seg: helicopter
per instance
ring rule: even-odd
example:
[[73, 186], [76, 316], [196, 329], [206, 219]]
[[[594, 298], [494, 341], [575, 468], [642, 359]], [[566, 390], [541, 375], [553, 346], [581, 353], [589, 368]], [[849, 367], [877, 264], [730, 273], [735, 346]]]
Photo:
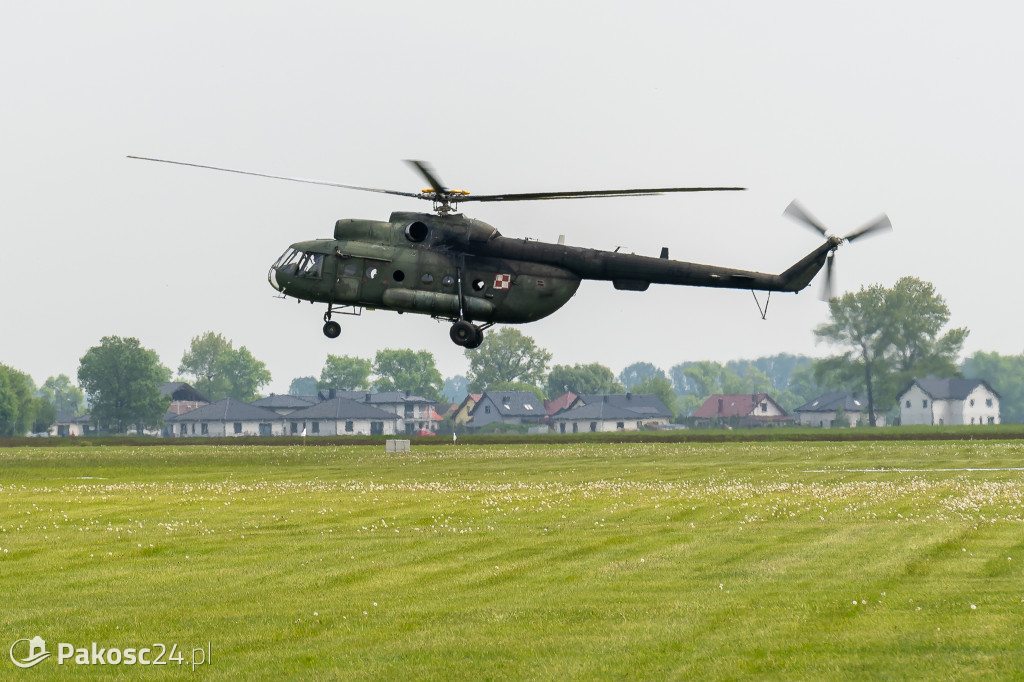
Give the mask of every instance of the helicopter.
[[419, 192], [372, 188], [131, 155], [127, 158], [406, 197], [433, 202], [433, 213], [395, 211], [388, 220], [338, 219], [332, 237], [295, 242], [269, 267], [268, 282], [284, 297], [327, 304], [322, 332], [332, 340], [342, 333], [334, 315], [361, 315], [364, 309], [423, 314], [450, 323], [450, 340], [468, 350], [481, 346], [485, 330], [498, 323], [529, 323], [548, 316], [570, 301], [583, 280], [610, 280], [615, 289], [641, 292], [656, 284], [728, 288], [772, 292], [798, 292], [806, 287], [825, 266], [824, 300], [831, 298], [834, 253], [841, 245], [893, 227], [885, 214], [843, 237], [833, 235], [794, 199], [783, 213], [818, 232], [826, 241], [778, 275], [669, 259], [667, 246], [655, 257], [564, 245], [502, 236], [493, 226], [458, 212], [459, 205], [468, 202], [496, 202], [662, 195], [667, 193], [742, 191], [743, 187], [685, 187], [493, 194], [477, 195], [447, 187], [428, 163], [414, 160], [406, 161], [429, 185]]

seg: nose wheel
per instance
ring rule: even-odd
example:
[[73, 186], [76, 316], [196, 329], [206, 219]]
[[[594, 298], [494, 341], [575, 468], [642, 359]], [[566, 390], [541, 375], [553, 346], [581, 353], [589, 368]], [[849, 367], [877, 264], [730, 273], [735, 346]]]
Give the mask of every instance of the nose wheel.
[[329, 319], [323, 326], [323, 332], [326, 337], [332, 339], [337, 338], [341, 333], [341, 327], [339, 323]]
[[470, 349], [478, 348], [483, 342], [483, 329], [465, 320], [458, 320], [452, 324], [450, 331], [450, 336], [453, 342], [458, 345]]

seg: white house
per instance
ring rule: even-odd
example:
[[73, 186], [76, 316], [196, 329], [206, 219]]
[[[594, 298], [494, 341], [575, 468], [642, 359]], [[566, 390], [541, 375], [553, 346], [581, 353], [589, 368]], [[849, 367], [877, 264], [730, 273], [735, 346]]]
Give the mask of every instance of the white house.
[[[867, 401], [844, 391], [836, 393], [827, 393], [795, 409], [799, 425], [821, 428], [833, 428], [841, 410], [849, 426], [853, 427], [870, 425]], [[884, 414], [875, 411], [875, 426], [884, 426], [886, 421]]]
[[985, 381], [978, 379], [928, 379], [915, 379], [899, 396], [901, 423], [905, 425], [949, 425], [1000, 424], [999, 396]]
[[356, 401], [344, 398], [336, 397], [311, 406], [291, 412], [286, 418], [286, 427], [290, 436], [305, 433], [310, 436], [335, 435], [393, 435], [399, 432], [400, 418], [392, 412], [374, 406], [365, 401]]
[[175, 437], [210, 436], [254, 436], [285, 435], [285, 424], [282, 416], [271, 410], [228, 398], [178, 415], [170, 415], [164, 418], [170, 434]]
[[389, 391], [374, 393], [367, 391], [351, 391], [330, 389], [320, 391], [319, 399], [323, 401], [339, 398], [365, 403], [379, 409], [396, 415], [399, 419], [394, 434], [410, 434], [422, 430], [437, 431], [437, 416], [433, 408], [437, 402], [407, 391]]

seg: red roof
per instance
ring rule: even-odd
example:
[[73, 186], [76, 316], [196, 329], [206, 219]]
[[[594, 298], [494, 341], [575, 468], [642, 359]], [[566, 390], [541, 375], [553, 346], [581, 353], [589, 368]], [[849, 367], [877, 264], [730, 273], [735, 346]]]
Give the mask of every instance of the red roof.
[[771, 400], [766, 393], [746, 394], [714, 395], [707, 399], [699, 409], [693, 413], [693, 417], [705, 419], [737, 417], [744, 417], [752, 414], [759, 405], [766, 400]]
[[552, 415], [561, 410], [568, 408], [579, 396], [570, 391], [553, 400], [544, 401], [544, 406], [548, 415]]

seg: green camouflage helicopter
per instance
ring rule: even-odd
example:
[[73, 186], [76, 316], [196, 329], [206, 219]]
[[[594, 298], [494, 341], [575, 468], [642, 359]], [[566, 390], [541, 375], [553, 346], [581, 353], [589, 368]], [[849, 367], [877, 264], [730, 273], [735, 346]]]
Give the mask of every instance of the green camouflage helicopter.
[[834, 251], [842, 244], [892, 227], [885, 214], [842, 238], [831, 234], [795, 201], [784, 212], [819, 232], [827, 241], [780, 274], [770, 274], [671, 260], [665, 247], [658, 258], [578, 247], [503, 237], [493, 226], [457, 213], [458, 205], [465, 202], [492, 202], [658, 195], [663, 193], [743, 190], [739, 187], [686, 187], [478, 195], [445, 187], [428, 163], [408, 160], [430, 186], [418, 193], [364, 187], [287, 177], [160, 159], [133, 156], [129, 158], [415, 198], [433, 202], [434, 213], [393, 212], [388, 221], [345, 219], [336, 221], [333, 238], [296, 242], [271, 266], [267, 279], [282, 295], [327, 304], [322, 332], [331, 339], [340, 336], [341, 326], [331, 318], [336, 314], [360, 315], [364, 308], [423, 314], [451, 323], [450, 338], [461, 347], [476, 348], [482, 343], [484, 330], [497, 323], [524, 323], [542, 319], [562, 307], [575, 293], [583, 279], [606, 280], [619, 290], [646, 291], [651, 283], [788, 292], [803, 290], [827, 262], [824, 299], [830, 298]]

